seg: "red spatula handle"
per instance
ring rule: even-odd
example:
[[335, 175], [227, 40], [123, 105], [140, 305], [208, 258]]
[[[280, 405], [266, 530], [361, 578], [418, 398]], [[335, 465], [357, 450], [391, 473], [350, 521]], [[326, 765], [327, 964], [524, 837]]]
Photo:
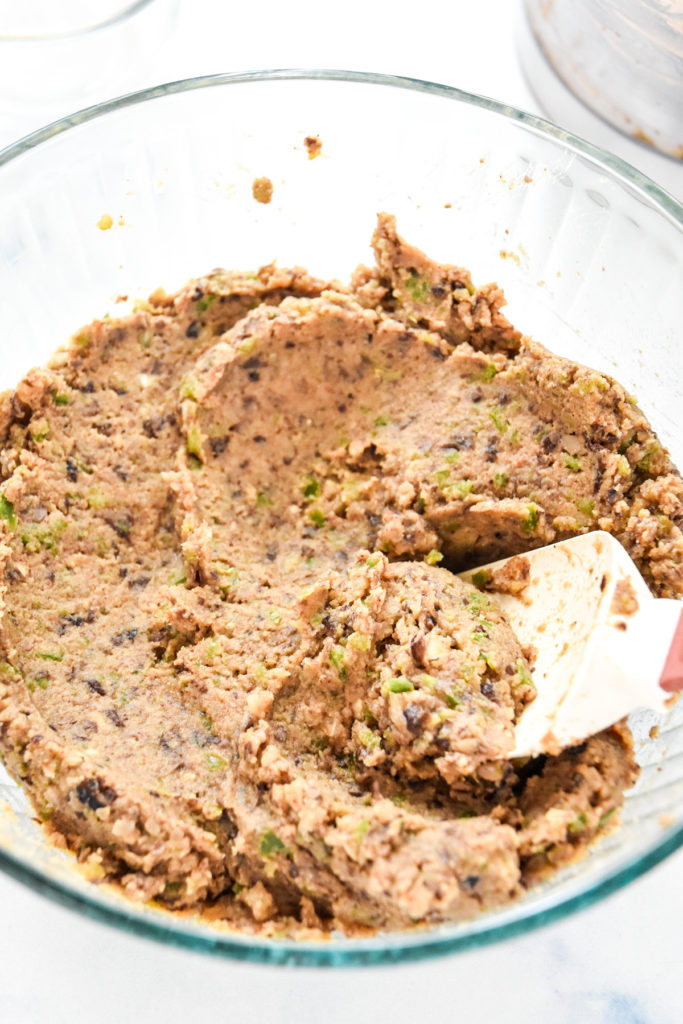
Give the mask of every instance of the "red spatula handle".
[[673, 693], [683, 690], [683, 611], [682, 611], [674, 634], [673, 639], [660, 679], [660, 686], [664, 691]]

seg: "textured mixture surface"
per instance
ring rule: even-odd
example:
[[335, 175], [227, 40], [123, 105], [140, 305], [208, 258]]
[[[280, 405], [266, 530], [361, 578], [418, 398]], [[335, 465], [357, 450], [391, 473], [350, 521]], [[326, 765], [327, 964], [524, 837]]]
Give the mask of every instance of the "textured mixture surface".
[[510, 761], [514, 723], [534, 694], [529, 662], [491, 596], [462, 583], [452, 571], [598, 527], [611, 532], [626, 546], [657, 595], [683, 595], [683, 484], [638, 408], [614, 380], [552, 355], [514, 330], [500, 312], [504, 299], [495, 284], [475, 289], [466, 270], [435, 264], [399, 238], [392, 218], [382, 215], [374, 237], [377, 267], [358, 268], [349, 287], [268, 265], [253, 275], [216, 271], [171, 296], [159, 291], [127, 318], [99, 320], [80, 331], [46, 369], [33, 370], [1, 403], [1, 581], [0, 750], [47, 825], [105, 880], [116, 880], [132, 899], [201, 910], [246, 931], [307, 936], [460, 919], [509, 901], [609, 828], [636, 773], [627, 730], [617, 726], [554, 758]]

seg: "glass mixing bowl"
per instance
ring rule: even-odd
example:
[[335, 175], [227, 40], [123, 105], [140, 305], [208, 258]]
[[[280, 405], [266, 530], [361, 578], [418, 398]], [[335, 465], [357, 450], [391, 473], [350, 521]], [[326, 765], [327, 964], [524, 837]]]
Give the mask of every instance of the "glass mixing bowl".
[[[377, 210], [394, 212], [402, 234], [436, 258], [469, 266], [478, 282], [496, 279], [506, 288], [512, 322], [554, 350], [616, 376], [637, 398], [679, 464], [683, 461], [683, 362], [680, 352], [680, 290], [683, 277], [683, 208], [633, 168], [546, 122], [495, 102], [443, 86], [397, 78], [338, 72], [279, 71], [197, 79], [156, 88], [85, 110], [37, 132], [0, 153], [0, 387], [9, 387], [31, 366], [42, 361], [82, 323], [125, 306], [116, 297], [143, 297], [160, 284], [170, 290], [215, 267], [254, 268], [270, 261], [307, 266], [314, 274], [347, 278], [358, 262], [371, 260], [369, 242]], [[461, 950], [526, 931], [594, 901], [638, 876], [683, 842], [683, 701], [665, 719], [641, 712], [632, 721], [642, 773], [626, 800], [622, 826], [593, 847], [591, 852], [513, 904], [465, 923], [353, 940], [337, 937], [318, 943], [239, 936], [200, 920], [126, 902], [115, 890], [89, 882], [69, 855], [46, 842], [22, 793], [6, 775], [0, 783], [0, 868], [37, 890], [94, 918], [179, 946], [255, 961], [328, 965], [387, 963]], [[264, 176], [274, 183], [270, 205], [253, 201], [253, 178]], [[321, 156], [310, 161], [303, 139], [314, 134], [322, 140]]]

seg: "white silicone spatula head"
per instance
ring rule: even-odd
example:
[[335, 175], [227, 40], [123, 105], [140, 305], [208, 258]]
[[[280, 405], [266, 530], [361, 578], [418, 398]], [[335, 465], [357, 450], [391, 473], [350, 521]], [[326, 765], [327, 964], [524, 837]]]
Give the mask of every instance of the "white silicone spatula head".
[[[499, 593], [495, 595], [522, 645], [536, 649], [533, 677], [538, 693], [517, 724], [515, 748], [511, 756], [556, 752], [578, 743], [642, 706], [663, 712], [671, 692], [683, 688], [683, 602], [654, 598], [627, 552], [609, 533], [597, 531], [524, 554], [530, 569], [528, 586], [519, 594]], [[491, 577], [508, 559], [461, 574], [463, 579]]]

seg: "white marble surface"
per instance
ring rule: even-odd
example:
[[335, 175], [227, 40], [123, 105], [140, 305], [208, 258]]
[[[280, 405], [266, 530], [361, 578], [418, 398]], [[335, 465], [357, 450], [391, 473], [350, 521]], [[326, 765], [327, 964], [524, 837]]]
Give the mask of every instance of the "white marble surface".
[[[462, 1020], [468, 1023], [675, 1024], [683, 1018], [680, 997], [681, 940], [683, 915], [682, 852], [622, 892], [567, 920], [506, 943], [436, 961], [383, 969], [341, 971], [252, 967], [167, 948], [114, 931], [53, 905], [6, 878], [0, 876], [0, 1020], [5, 1024], [79, 1024], [83, 1022], [183, 1022], [194, 1019], [265, 1024], [332, 1024]], [[126, 76], [117, 92], [197, 74], [274, 67], [333, 67], [403, 74], [447, 83], [495, 97], [528, 110], [538, 109], [518, 66], [514, 45], [517, 2], [508, 0], [393, 3], [347, 0], [340, 15], [332, 4], [296, 3], [231, 4], [221, 0], [181, 0], [179, 23], [163, 50]], [[66, 111], [46, 81], [46, 107], [22, 119], [8, 117], [6, 99], [0, 95], [0, 144]]]

